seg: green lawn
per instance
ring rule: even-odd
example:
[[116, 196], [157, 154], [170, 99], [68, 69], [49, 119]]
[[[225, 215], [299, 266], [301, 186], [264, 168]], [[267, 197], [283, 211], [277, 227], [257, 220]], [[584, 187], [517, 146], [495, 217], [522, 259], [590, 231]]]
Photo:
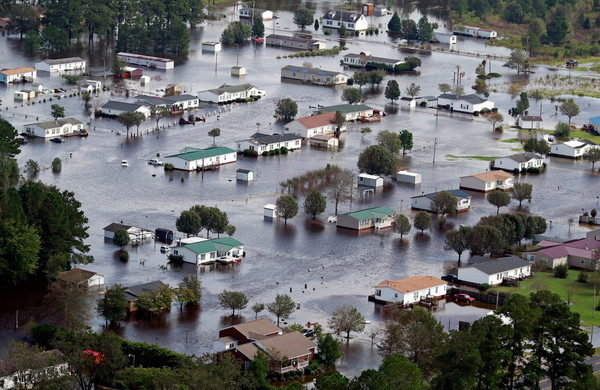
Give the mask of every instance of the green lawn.
[[508, 143], [518, 143], [521, 141], [517, 138], [508, 138], [510, 139], [505, 139], [501, 140], [501, 142]]
[[[554, 277], [553, 273], [547, 272], [536, 272], [534, 278], [521, 282], [520, 287], [500, 287], [500, 292], [518, 293], [524, 295], [528, 295], [537, 288], [546, 289], [558, 294], [565, 302], [567, 299], [567, 289], [572, 286], [575, 290], [571, 300], [571, 310], [580, 314], [581, 320], [586, 325], [600, 325], [600, 311], [592, 318], [594, 300], [593, 295], [594, 288], [592, 283], [582, 283], [576, 282], [580, 271], [574, 270], [569, 270], [567, 279], [559, 279]], [[596, 306], [600, 301], [600, 297], [596, 296]]]
[[453, 161], [457, 159], [469, 159], [487, 161], [494, 161], [494, 160], [499, 157], [485, 156], [458, 156], [449, 154], [445, 156], [448, 160]]

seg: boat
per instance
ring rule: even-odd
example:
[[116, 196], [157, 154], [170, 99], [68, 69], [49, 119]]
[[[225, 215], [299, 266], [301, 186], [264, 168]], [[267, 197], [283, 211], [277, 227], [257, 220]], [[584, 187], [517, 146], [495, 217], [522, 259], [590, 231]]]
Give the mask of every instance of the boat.
[[129, 165], [128, 160], [122, 160], [121, 162], [121, 166], [126, 167], [130, 166]]

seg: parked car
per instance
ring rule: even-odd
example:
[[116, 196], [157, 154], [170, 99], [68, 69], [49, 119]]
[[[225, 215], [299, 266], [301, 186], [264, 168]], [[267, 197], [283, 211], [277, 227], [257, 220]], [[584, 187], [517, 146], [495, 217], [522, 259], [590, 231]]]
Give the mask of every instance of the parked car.
[[310, 338], [315, 336], [315, 333], [313, 329], [308, 329], [304, 328], [302, 334], [303, 332], [303, 335]]
[[475, 302], [475, 298], [468, 295], [469, 294], [464, 294], [460, 293], [462, 294], [456, 294], [454, 297], [455, 300], [458, 301], [462, 302], [471, 303]]
[[455, 283], [459, 280], [458, 279], [457, 275], [451, 274], [446, 275], [441, 277], [442, 280], [450, 282]]
[[161, 245], [160, 249], [161, 253], [165, 253], [170, 251], [172, 249], [167, 245]]
[[64, 142], [65, 141], [61, 138], [57, 137], [53, 138], [50, 139], [51, 142], [60, 143]]
[[25, 137], [17, 137], [17, 141], [22, 144], [26, 144], [28, 143], [28, 139]]
[[163, 166], [164, 164], [164, 162], [157, 159], [151, 159], [148, 161], [148, 165], [149, 164], [157, 166]]
[[121, 162], [121, 166], [126, 167], [130, 166], [129, 165], [128, 160], [122, 160]]

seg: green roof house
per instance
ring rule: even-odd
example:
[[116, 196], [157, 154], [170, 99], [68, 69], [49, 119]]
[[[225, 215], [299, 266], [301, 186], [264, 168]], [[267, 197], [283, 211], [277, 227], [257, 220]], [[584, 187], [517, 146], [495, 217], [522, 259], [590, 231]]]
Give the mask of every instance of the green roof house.
[[229, 263], [241, 261], [244, 252], [242, 243], [232, 237], [225, 237], [209, 239], [205, 239], [197, 237], [195, 237], [179, 241], [176, 246], [172, 247], [172, 254], [181, 256], [185, 262], [199, 265], [216, 261]]
[[237, 158], [236, 150], [225, 147], [210, 147], [205, 149], [201, 149], [190, 147], [186, 147], [177, 154], [164, 157], [165, 163], [169, 163], [172, 164], [174, 169], [189, 171], [199, 170], [203, 168], [210, 169], [224, 164], [235, 163]]
[[392, 227], [392, 223], [395, 215], [397, 212], [395, 210], [385, 206], [380, 207], [370, 208], [338, 215], [337, 220], [337, 227], [339, 227], [356, 230], [361, 230], [374, 228], [379, 229]]

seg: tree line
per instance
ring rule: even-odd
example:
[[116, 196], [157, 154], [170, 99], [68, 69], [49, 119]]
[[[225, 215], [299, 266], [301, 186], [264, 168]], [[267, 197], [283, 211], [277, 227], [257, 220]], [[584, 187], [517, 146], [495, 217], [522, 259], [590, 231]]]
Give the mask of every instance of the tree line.
[[190, 209], [182, 211], [180, 215], [176, 220], [175, 224], [178, 231], [187, 235], [187, 237], [193, 236], [197, 236], [202, 230], [206, 230], [206, 238], [210, 238], [210, 233], [216, 233], [218, 237], [224, 233], [232, 237], [236, 230], [235, 226], [230, 224], [228, 218], [227, 213], [220, 211], [218, 208], [201, 205], [194, 205]]

